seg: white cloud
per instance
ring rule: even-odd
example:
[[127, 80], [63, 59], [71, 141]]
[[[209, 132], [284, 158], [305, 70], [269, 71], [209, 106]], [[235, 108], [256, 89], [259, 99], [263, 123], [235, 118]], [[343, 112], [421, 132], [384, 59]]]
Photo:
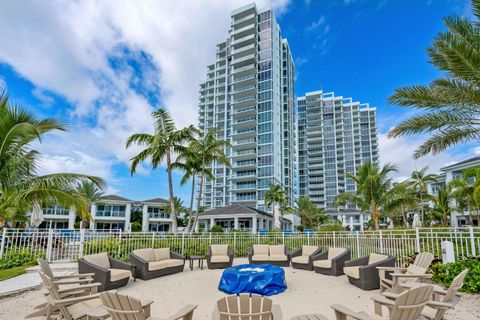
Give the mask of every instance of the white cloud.
[[312, 22], [307, 28], [308, 31], [316, 30], [317, 29], [325, 23], [326, 23], [326, 19], [324, 15], [321, 15], [318, 19]]
[[[125, 150], [125, 139], [134, 132], [150, 131], [152, 126], [150, 116], [152, 110], [160, 106], [168, 108], [179, 127], [197, 122], [198, 85], [205, 77], [206, 66], [214, 61], [216, 45], [227, 37], [230, 21], [230, 11], [251, 2], [246, 0], [236, 1], [199, 0], [143, 1], [93, 1], [46, 1], [8, 0], [0, 2], [0, 36], [2, 43], [0, 62], [8, 64], [20, 75], [34, 84], [33, 94], [45, 102], [49, 102], [48, 91], [64, 98], [75, 107], [69, 112], [70, 133], [54, 137], [56, 147], [74, 144], [69, 151], [42, 145], [41, 150], [47, 154], [43, 160], [44, 171], [63, 170], [67, 169], [111, 177], [111, 164], [120, 162], [127, 163], [137, 149]], [[290, 0], [256, 1], [259, 8], [270, 4], [279, 15], [287, 11]], [[141, 70], [141, 74], [126, 63], [112, 68], [112, 57], [119, 61], [134, 59]], [[131, 87], [137, 85], [148, 91], [146, 96]]]
[[436, 155], [430, 155], [417, 159], [413, 158], [414, 151], [423, 143], [424, 138], [412, 136], [395, 138], [395, 139], [388, 138], [385, 133], [379, 133], [379, 137], [380, 159], [381, 165], [388, 163], [394, 164], [398, 167], [399, 171], [395, 176], [396, 180], [400, 181], [408, 178], [413, 170], [418, 170], [428, 165], [430, 173], [439, 173], [439, 169], [450, 164], [463, 160], [468, 157], [468, 153], [458, 153], [452, 154], [448, 152], [443, 152]]

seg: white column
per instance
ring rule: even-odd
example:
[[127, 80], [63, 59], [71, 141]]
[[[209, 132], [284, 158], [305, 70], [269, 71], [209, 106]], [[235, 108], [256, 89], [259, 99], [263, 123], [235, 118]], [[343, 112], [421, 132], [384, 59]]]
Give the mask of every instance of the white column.
[[209, 227], [209, 229], [215, 225], [215, 219], [214, 218], [210, 218]]
[[128, 232], [129, 230], [130, 232], [130, 228], [131, 212], [131, 204], [129, 203], [126, 205], [125, 216], [124, 231]]
[[96, 204], [92, 204], [91, 207], [91, 219], [89, 224], [90, 226], [90, 230], [95, 230], [95, 225], [96, 209]]
[[199, 228], [200, 220], [198, 220], [196, 225], [195, 226], [195, 232], [198, 233], [199, 232]]
[[234, 217], [234, 229], [239, 229], [239, 219], [238, 217]]
[[256, 215], [252, 217], [252, 233], [257, 233], [257, 217]]
[[143, 232], [147, 232], [149, 228], [149, 220], [148, 207], [145, 203], [142, 208], [142, 230]]
[[360, 213], [360, 231], [362, 231], [363, 233], [364, 229], [364, 214], [362, 213]]
[[69, 210], [68, 228], [69, 229], [73, 231], [76, 218], [76, 209], [74, 207], [70, 207]]

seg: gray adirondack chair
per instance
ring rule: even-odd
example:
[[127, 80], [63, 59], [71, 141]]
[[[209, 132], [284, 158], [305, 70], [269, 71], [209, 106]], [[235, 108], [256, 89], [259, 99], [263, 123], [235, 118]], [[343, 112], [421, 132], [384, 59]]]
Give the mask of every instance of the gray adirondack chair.
[[167, 318], [151, 317], [149, 313], [145, 312], [142, 302], [138, 299], [124, 295], [119, 294], [115, 292], [103, 292], [100, 296], [104, 308], [106, 309], [113, 320], [158, 320], [162, 319], [169, 320], [175, 320], [179, 319], [188, 320], [192, 320], [194, 310], [198, 307], [195, 305], [188, 305], [179, 310], [177, 313]]
[[[403, 291], [402, 284], [408, 282], [419, 282], [424, 279], [430, 279], [432, 275], [426, 273], [434, 258], [433, 254], [429, 252], [422, 252], [417, 255], [413, 263], [406, 268], [390, 267], [378, 267], [380, 280], [380, 292], [389, 291], [399, 293]], [[392, 278], [388, 279], [388, 274]]]

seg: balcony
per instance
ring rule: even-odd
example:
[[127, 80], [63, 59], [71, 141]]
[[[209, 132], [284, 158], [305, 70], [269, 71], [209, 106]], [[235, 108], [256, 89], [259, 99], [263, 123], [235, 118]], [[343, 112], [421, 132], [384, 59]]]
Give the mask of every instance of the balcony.
[[250, 106], [246, 107], [238, 109], [234, 109], [232, 113], [235, 116], [242, 116], [255, 115], [256, 113], [256, 106]]
[[256, 104], [256, 95], [254, 94], [255, 95], [251, 95], [243, 97], [238, 98], [233, 100], [232, 104], [240, 106], [244, 106], [246, 107], [248, 105]]
[[254, 44], [256, 40], [256, 36], [255, 34], [251, 34], [240, 38], [238, 38], [233, 41], [232, 42], [232, 46], [234, 47], [234, 51], [235, 50], [242, 47], [243, 46]]
[[250, 64], [250, 65], [234, 68], [232, 74], [236, 76], [234, 77], [240, 77], [248, 75], [250, 75], [254, 72], [256, 77], [256, 65], [254, 64]]
[[251, 183], [244, 183], [238, 184], [231, 190], [234, 192], [244, 192], [255, 191], [257, 187], [255, 182]]
[[233, 85], [245, 85], [253, 83], [256, 83], [256, 75], [255, 73], [253, 74], [249, 74], [242, 76], [235, 77], [232, 82]]
[[242, 67], [253, 63], [256, 62], [256, 55], [257, 54], [253, 53], [238, 58], [233, 60], [231, 63], [234, 67]]
[[245, 148], [246, 147], [255, 147], [256, 145], [256, 139], [254, 138], [248, 138], [250, 139], [245, 139], [234, 141], [232, 145], [234, 146], [232, 147], [236, 147], [240, 146]]
[[247, 138], [256, 136], [256, 127], [253, 127], [249, 128], [241, 128], [237, 130], [236, 129], [233, 133], [236, 137], [234, 138], [241, 139], [245, 139]]
[[255, 84], [250, 84], [240, 87], [234, 88], [233, 90], [233, 94], [237, 94], [242, 93], [246, 94], [247, 93], [251, 93], [249, 94], [255, 93], [256, 88], [256, 84], [254, 83]]
[[232, 21], [231, 26], [234, 27], [238, 26], [242, 23], [247, 21], [250, 23], [251, 23], [255, 22], [256, 14], [255, 16], [255, 12], [244, 17], [239, 18]]
[[238, 172], [240, 170], [251, 170], [256, 168], [256, 161], [257, 160], [254, 159], [250, 160], [236, 161], [233, 166], [233, 170], [237, 171]]
[[255, 23], [252, 23], [245, 26], [243, 26], [239, 28], [235, 28], [231, 33], [232, 36], [234, 36], [234, 38], [240, 38], [249, 34], [255, 33], [256, 29], [256, 27]]

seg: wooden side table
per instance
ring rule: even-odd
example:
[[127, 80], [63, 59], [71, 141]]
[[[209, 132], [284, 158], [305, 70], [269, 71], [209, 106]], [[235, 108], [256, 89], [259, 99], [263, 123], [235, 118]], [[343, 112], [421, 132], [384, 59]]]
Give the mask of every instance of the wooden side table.
[[193, 270], [193, 264], [195, 260], [198, 260], [198, 269], [199, 267], [202, 271], [203, 269], [203, 262], [205, 259], [205, 257], [201, 256], [197, 256], [193, 255], [188, 257], [190, 270]]

